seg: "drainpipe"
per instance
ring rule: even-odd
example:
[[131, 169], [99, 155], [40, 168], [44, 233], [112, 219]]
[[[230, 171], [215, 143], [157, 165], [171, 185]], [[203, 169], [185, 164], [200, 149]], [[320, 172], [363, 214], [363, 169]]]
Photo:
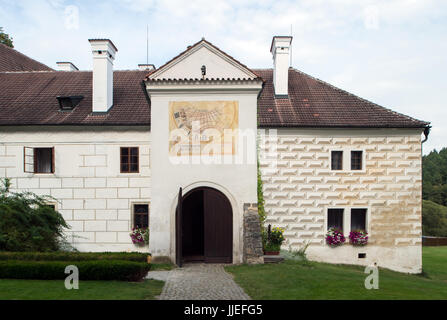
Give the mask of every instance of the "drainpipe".
[[425, 139], [420, 142], [423, 143], [427, 141], [428, 139], [429, 134], [431, 129], [431, 126], [426, 126], [423, 133], [424, 133]]

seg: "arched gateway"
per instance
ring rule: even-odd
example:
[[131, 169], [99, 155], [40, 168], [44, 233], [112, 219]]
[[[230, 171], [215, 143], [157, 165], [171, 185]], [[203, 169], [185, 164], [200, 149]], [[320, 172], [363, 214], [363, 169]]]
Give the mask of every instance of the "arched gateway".
[[230, 202], [226, 196], [221, 192], [213, 188], [207, 187], [199, 187], [190, 191], [183, 196], [179, 193], [179, 201], [176, 212], [176, 262], [180, 265], [184, 262], [230, 263], [232, 263], [233, 248], [233, 214]]

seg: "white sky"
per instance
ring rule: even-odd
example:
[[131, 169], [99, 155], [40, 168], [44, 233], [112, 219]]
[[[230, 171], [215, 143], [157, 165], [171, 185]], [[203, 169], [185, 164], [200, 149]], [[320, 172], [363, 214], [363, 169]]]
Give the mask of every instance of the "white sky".
[[306, 0], [302, 1], [250, 0], [211, 1], [207, 0], [146, 0], [73, 1], [55, 0], [44, 1], [28, 0], [20, 1], [0, 0], [0, 26], [13, 37], [16, 49], [54, 68], [56, 61], [71, 61], [81, 69], [91, 69], [91, 54], [88, 38], [110, 38], [118, 48], [115, 69], [135, 69], [138, 63], [146, 63], [146, 26], [149, 25], [149, 62], [159, 66], [203, 37], [251, 68], [270, 68], [272, 64], [269, 49], [272, 35], [289, 35], [293, 24], [293, 67], [388, 108], [432, 123], [433, 128], [428, 141], [424, 145], [424, 153], [447, 146], [447, 105], [447, 83], [445, 79], [447, 72], [447, 0], [385, 0], [381, 1], [355, 0]]

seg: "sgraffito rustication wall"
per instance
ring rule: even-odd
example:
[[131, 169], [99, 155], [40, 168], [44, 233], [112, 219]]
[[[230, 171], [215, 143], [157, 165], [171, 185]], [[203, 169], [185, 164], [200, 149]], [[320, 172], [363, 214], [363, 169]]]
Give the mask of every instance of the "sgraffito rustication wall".
[[[285, 228], [285, 239], [284, 248], [297, 249], [309, 242], [308, 256], [316, 260], [337, 263], [369, 264], [376, 263], [381, 266], [404, 272], [420, 272], [422, 264], [421, 255], [421, 141], [419, 129], [378, 129], [362, 130], [358, 129], [306, 130], [283, 129], [278, 131], [276, 136], [268, 136], [261, 142], [260, 157], [260, 165], [264, 187], [265, 208], [267, 215], [266, 223]], [[350, 212], [352, 208], [367, 208], [367, 230], [369, 234], [369, 244], [364, 247], [354, 247], [347, 243], [337, 248], [331, 248], [325, 244], [325, 236], [327, 228], [327, 211], [331, 208], [344, 208], [344, 233], [347, 238], [350, 231]], [[331, 170], [331, 153], [334, 149], [343, 151], [344, 170], [339, 171]], [[363, 151], [363, 169], [358, 171], [350, 170], [350, 151]], [[277, 159], [265, 159], [265, 154], [277, 150]], [[360, 259], [358, 253], [366, 253], [366, 258]]]

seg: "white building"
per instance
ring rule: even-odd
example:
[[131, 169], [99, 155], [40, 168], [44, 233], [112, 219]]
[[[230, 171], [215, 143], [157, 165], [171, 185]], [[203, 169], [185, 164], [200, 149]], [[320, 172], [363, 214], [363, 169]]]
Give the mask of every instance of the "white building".
[[[319, 261], [365, 265], [373, 263], [402, 272], [421, 272], [421, 134], [428, 135], [429, 124], [384, 108], [289, 67], [290, 37], [274, 37], [271, 46], [273, 69], [251, 69], [203, 39], [157, 69], [142, 64], [137, 70], [113, 71], [113, 63], [119, 52], [109, 39], [91, 39], [94, 71], [80, 71], [70, 62], [57, 63], [60, 70], [56, 71], [0, 44], [0, 177], [11, 177], [14, 190], [27, 190], [56, 198], [55, 206], [71, 227], [67, 232], [74, 246], [83, 251], [148, 251], [158, 257], [168, 257], [173, 261], [196, 261], [238, 263], [256, 261], [258, 250], [249, 217], [257, 210], [257, 162], [259, 158], [267, 216], [266, 223], [285, 228], [286, 241], [282, 247], [297, 249], [309, 242], [308, 257]], [[369, 235], [369, 245], [360, 247], [347, 244], [334, 249], [325, 243], [325, 236], [329, 227], [340, 227], [347, 238], [352, 229], [365, 229]], [[129, 233], [134, 225], [150, 226], [150, 248], [133, 245]]]

